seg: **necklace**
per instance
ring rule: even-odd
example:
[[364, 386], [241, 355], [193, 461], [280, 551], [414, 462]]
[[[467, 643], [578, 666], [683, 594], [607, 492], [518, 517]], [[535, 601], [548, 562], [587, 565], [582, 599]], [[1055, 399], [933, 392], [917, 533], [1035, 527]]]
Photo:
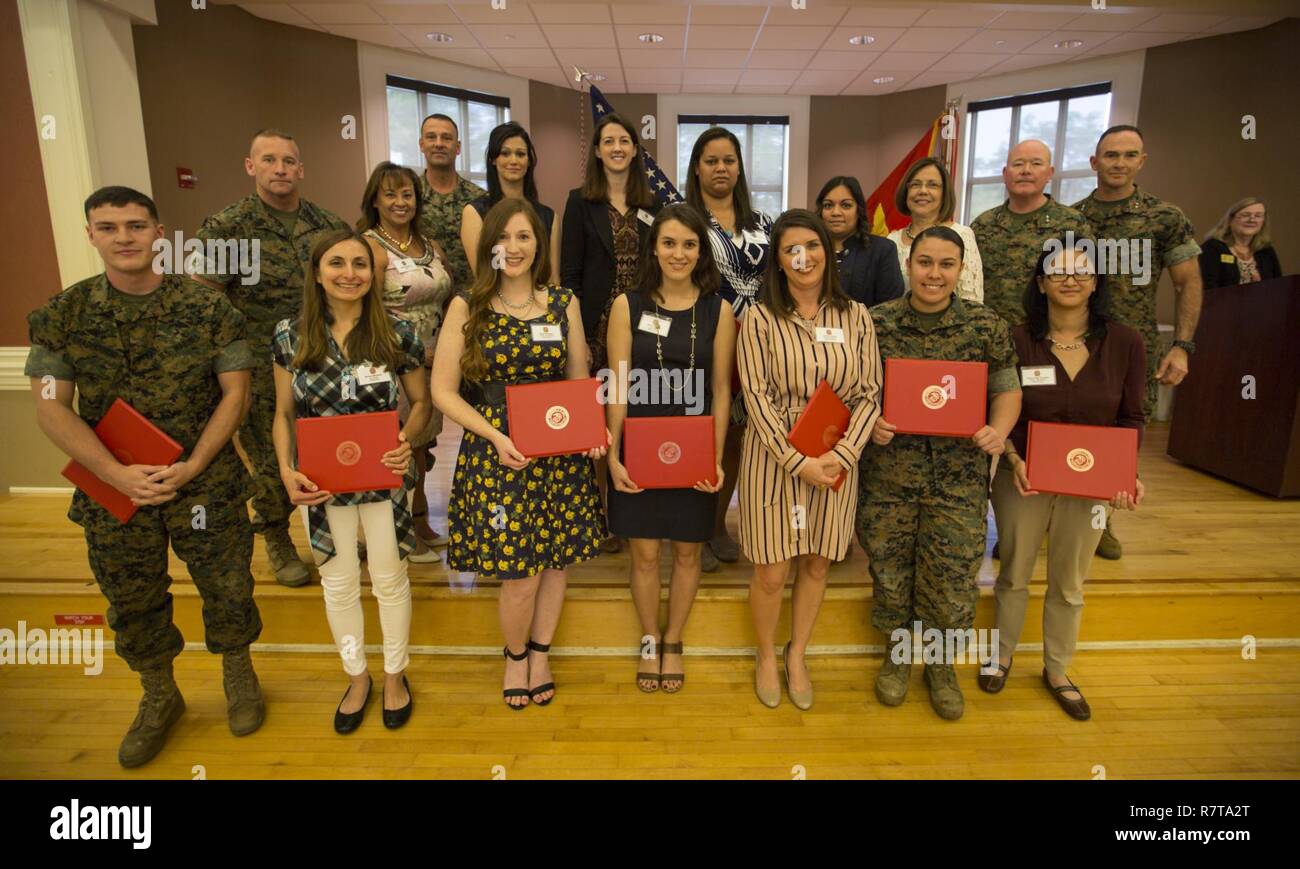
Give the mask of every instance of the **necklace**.
[[535, 298], [533, 290], [529, 292], [527, 301], [518, 305], [512, 304], [506, 300], [499, 287], [496, 292], [499, 299], [508, 311], [530, 311], [535, 305]]
[[[689, 363], [686, 373], [691, 374], [695, 369], [695, 353], [697, 329], [696, 312], [699, 297], [697, 293], [696, 301], [691, 306], [691, 325]], [[666, 367], [662, 351], [662, 336], [656, 331], [656, 351], [658, 364], [661, 371], [665, 371]], [[685, 376], [682, 385], [674, 388], [669, 381], [669, 390], [675, 394], [679, 394], [685, 389]], [[662, 318], [663, 314], [656, 300], [655, 304], [656, 314]]]
[[793, 311], [795, 315], [806, 327], [815, 328], [815, 322], [826, 302], [822, 302], [818, 307], [812, 318], [804, 317], [800, 311], [797, 302], [794, 306]]
[[412, 243], [414, 236], [414, 230], [408, 228], [408, 236], [405, 243], [400, 242], [386, 232], [380, 222], [376, 227], [381, 235], [390, 242], [397, 247], [404, 253]]
[[1049, 334], [1049, 338], [1054, 348], [1064, 351], [1071, 351], [1079, 349], [1086, 346], [1086, 341], [1089, 336], [1086, 332], [1082, 335], [1077, 337], [1073, 343], [1067, 344], [1060, 343]]

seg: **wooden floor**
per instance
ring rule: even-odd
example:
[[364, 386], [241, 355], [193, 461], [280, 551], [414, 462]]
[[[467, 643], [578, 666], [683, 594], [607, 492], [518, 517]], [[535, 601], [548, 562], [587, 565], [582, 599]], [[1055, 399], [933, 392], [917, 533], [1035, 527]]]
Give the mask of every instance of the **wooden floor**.
[[735, 659], [688, 660], [688, 685], [677, 696], [641, 695], [633, 685], [631, 660], [556, 659], [557, 700], [547, 707], [511, 712], [499, 700], [500, 662], [478, 658], [417, 658], [409, 671], [416, 705], [406, 729], [388, 732], [379, 720], [377, 697], [358, 733], [342, 738], [331, 731], [332, 714], [345, 685], [334, 655], [262, 654], [255, 656], [269, 704], [267, 722], [258, 733], [237, 740], [227, 730], [218, 659], [203, 652], [187, 652], [178, 659], [176, 674], [189, 708], [165, 751], [142, 770], [125, 771], [116, 766], [116, 745], [134, 714], [138, 683], [115, 657], [99, 677], [87, 678], [75, 667], [0, 667], [0, 777], [106, 777], [193, 778], [201, 772], [208, 778], [766, 778], [1098, 778], [1255, 777], [1300, 777], [1300, 650], [1265, 650], [1252, 662], [1232, 651], [1096, 652], [1079, 654], [1074, 671], [1095, 712], [1089, 723], [1067, 719], [1040, 683], [1038, 656], [1024, 653], [1000, 696], [984, 695], [974, 684], [974, 669], [961, 669], [967, 715], [957, 723], [940, 720], [931, 710], [919, 667], [914, 668], [910, 695], [900, 708], [883, 708], [869, 692], [880, 659], [830, 658], [811, 660], [817, 699], [812, 710], [800, 713], [785, 697], [776, 711], [761, 707], [752, 694], [752, 662]]

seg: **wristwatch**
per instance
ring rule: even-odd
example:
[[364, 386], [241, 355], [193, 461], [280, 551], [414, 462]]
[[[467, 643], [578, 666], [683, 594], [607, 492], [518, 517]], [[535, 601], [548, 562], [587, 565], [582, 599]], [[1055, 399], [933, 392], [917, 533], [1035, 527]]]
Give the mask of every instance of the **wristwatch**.
[[1195, 353], [1196, 347], [1195, 343], [1191, 341], [1179, 340], [1172, 341], [1173, 346], [1183, 349], [1189, 356]]

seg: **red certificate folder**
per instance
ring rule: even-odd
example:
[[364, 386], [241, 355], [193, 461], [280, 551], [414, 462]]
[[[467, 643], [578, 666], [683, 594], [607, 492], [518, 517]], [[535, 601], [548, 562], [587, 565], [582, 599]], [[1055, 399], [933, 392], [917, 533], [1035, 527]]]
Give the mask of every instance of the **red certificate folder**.
[[[122, 465], [132, 464], [169, 466], [183, 453], [183, 447], [149, 421], [126, 402], [118, 397], [94, 429], [97, 437]], [[124, 524], [128, 522], [138, 509], [127, 496], [77, 462], [71, 460], [61, 474]]]
[[987, 400], [987, 364], [982, 362], [973, 362], [890, 358], [885, 360], [885, 378], [883, 415], [886, 422], [897, 427], [899, 434], [910, 434], [969, 438], [986, 425]]
[[561, 380], [505, 386], [509, 435], [519, 452], [528, 458], [579, 453], [607, 445], [605, 418], [598, 396], [600, 381], [597, 377], [575, 380]]
[[382, 463], [382, 455], [398, 447], [399, 421], [397, 411], [379, 412], [296, 419], [298, 470], [321, 489], [334, 494], [379, 490], [389, 490], [400, 487], [403, 478]]
[[716, 459], [713, 418], [707, 415], [687, 416], [626, 418], [624, 425], [622, 460], [633, 482], [641, 488], [692, 488], [698, 480], [716, 484]]
[[1065, 424], [1030, 421], [1028, 427], [1026, 474], [1033, 490], [1108, 501], [1121, 490], [1136, 495], [1138, 431], [1131, 428]]
[[[803, 455], [815, 458], [821, 457], [835, 446], [843, 436], [847, 428], [851, 415], [850, 411], [826, 380], [822, 380], [787, 436], [788, 442]], [[845, 473], [841, 472], [832, 489], [837, 492], [844, 482]]]

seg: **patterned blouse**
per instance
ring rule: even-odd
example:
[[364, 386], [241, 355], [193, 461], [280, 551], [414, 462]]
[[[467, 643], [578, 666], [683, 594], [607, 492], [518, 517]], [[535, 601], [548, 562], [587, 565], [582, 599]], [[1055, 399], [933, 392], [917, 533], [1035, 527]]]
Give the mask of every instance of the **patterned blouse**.
[[[272, 350], [274, 362], [293, 375], [292, 386], [296, 417], [307, 418], [397, 410], [399, 377], [424, 365], [424, 348], [410, 323], [389, 316], [403, 356], [399, 369], [386, 381], [362, 384], [354, 374], [359, 365], [348, 362], [327, 329], [328, 351], [320, 370], [296, 369], [292, 365], [299, 343], [297, 323], [289, 319], [281, 320], [276, 326]], [[408, 496], [414, 488], [417, 471], [413, 460], [396, 488], [333, 495], [326, 503], [336, 506], [347, 506], [391, 500], [400, 556], [404, 558], [414, 551], [416, 544], [411, 514], [408, 507]], [[327, 560], [336, 554], [326, 516], [325, 503], [308, 508], [308, 530], [312, 548]]]
[[739, 238], [734, 237], [723, 228], [712, 214], [708, 214], [712, 252], [721, 275], [721, 296], [732, 304], [735, 315], [739, 318], [749, 306], [756, 302], [770, 247], [770, 236], [773, 220], [762, 211], [754, 211], [757, 228], [743, 231]]

